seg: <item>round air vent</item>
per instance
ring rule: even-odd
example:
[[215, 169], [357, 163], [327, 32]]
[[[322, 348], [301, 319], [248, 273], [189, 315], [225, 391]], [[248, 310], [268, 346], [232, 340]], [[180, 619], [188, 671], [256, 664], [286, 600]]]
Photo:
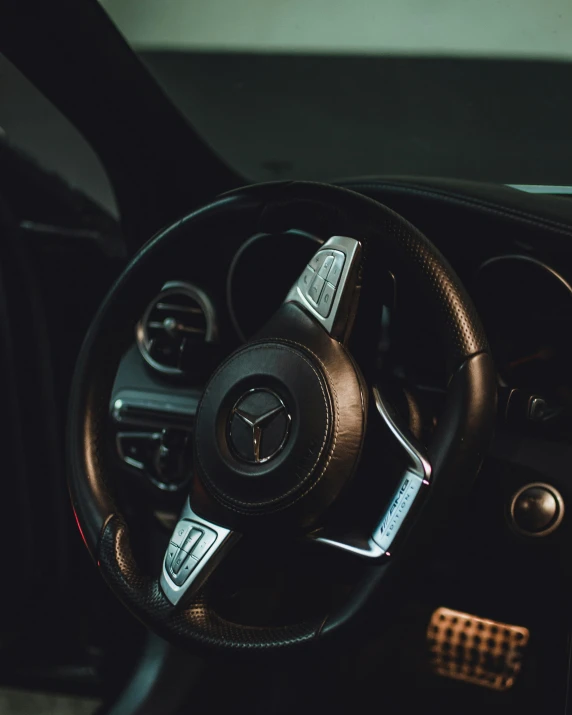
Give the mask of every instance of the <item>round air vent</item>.
[[175, 375], [184, 372], [185, 359], [194, 346], [216, 341], [216, 327], [214, 307], [203, 291], [191, 284], [173, 281], [165, 284], [157, 297], [150, 303], [136, 328], [137, 342], [142, 356], [151, 367], [163, 373]]

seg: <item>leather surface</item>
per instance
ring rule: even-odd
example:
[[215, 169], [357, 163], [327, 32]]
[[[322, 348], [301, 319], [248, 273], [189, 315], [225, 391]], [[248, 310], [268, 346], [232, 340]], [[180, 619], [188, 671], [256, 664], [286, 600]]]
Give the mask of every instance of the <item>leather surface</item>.
[[[335, 426], [330, 394], [318, 367], [302, 349], [285, 343], [254, 342], [231, 355], [214, 374], [205, 390], [196, 419], [195, 438], [195, 454], [200, 477], [214, 497], [233, 510], [248, 514], [269, 514], [288, 507], [293, 501], [302, 497], [303, 491], [311, 487], [314, 469], [329, 451], [330, 438]], [[292, 418], [289, 437], [283, 451], [269, 462], [258, 465], [249, 465], [236, 458], [227, 447], [226, 430], [227, 415], [238, 398], [250, 388], [271, 387], [283, 400]], [[212, 434], [218, 435], [219, 439], [213, 440]]]
[[[203, 438], [201, 418], [213, 384], [219, 381], [216, 372], [205, 392], [197, 419], [196, 451], [199, 477], [211, 493], [224, 504], [230, 500], [229, 508], [223, 513], [210, 510], [206, 513], [199, 509], [192, 493], [191, 500], [197, 513], [240, 530], [282, 530], [293, 525], [296, 530], [309, 528], [333, 502], [351, 479], [358, 461], [365, 429], [368, 399], [364, 381], [345, 347], [331, 338], [302, 310], [294, 304], [284, 304], [250, 345], [232, 355], [220, 369], [224, 371], [237, 360], [238, 369], [230, 381], [247, 386], [255, 374], [255, 385], [264, 385], [264, 379], [272, 378], [276, 389], [288, 404], [294, 405], [292, 435], [293, 449], [260, 469], [235, 466], [234, 472], [215, 471], [216, 465], [211, 458], [213, 474], [208, 473], [205, 457], [213, 452], [213, 446], [206, 443], [213, 431], [207, 428]], [[260, 473], [259, 483], [251, 487], [252, 497], [246, 503], [231, 495], [240, 492], [247, 495], [250, 485], [240, 478], [240, 473]], [[254, 361], [251, 368], [242, 364], [240, 359], [251, 355]], [[240, 518], [240, 513], [251, 515], [257, 507], [256, 524], [252, 519]], [[256, 352], [269, 355], [259, 364]], [[222, 479], [227, 486], [221, 494], [219, 483]], [[264, 504], [258, 500], [264, 495], [268, 497]], [[289, 360], [286, 366], [281, 361], [285, 356]]]
[[208, 590], [200, 591], [184, 609], [174, 609], [162, 593], [157, 580], [142, 573], [138, 567], [132, 553], [127, 527], [117, 516], [108, 521], [101, 538], [100, 551], [100, 565], [103, 576], [114, 592], [133, 613], [156, 632], [168, 640], [185, 647], [216, 649], [241, 652], [292, 649], [315, 638], [321, 626], [321, 620], [310, 620], [301, 623], [270, 628], [239, 625], [228, 621], [217, 615], [209, 604]]
[[[181, 613], [170, 607], [158, 589], [157, 576], [142, 574], [135, 562], [107, 480], [105, 448], [109, 396], [117, 365], [140, 309], [157, 291], [156, 266], [169, 260], [173, 247], [208, 228], [210, 233], [243, 227], [245, 237], [256, 232], [300, 228], [321, 235], [350, 235], [363, 242], [361, 313], [367, 317], [376, 316], [380, 265], [409, 276], [424, 301], [434, 308], [452, 376], [470, 356], [488, 351], [485, 335], [470, 299], [444, 257], [417, 229], [386, 207], [350, 191], [320, 184], [292, 183], [249, 187], [224, 197], [175, 224], [147, 244], [126, 269], [99, 310], [83, 347], [75, 376], [69, 415], [70, 490], [79, 524], [91, 551], [97, 555], [104, 577], [131, 610], [166, 637], [189, 646], [200, 644], [231, 649], [287, 648], [319, 636], [321, 629], [317, 622], [284, 628], [250, 629], [221, 621], [202, 599]], [[438, 434], [433, 453], [442, 457], [435, 470], [455, 471], [455, 479], [470, 483], [474, 470], [487, 446], [494, 417], [494, 380], [488, 367], [476, 361], [466, 390], [451, 393], [453, 419], [463, 417], [463, 409], [475, 414], [470, 421], [459, 419], [453, 442], [446, 428]], [[352, 615], [361, 612], [365, 594], [371, 594], [386, 567], [371, 570], [370, 575], [337, 616], [330, 619], [330, 632], [351, 620]], [[482, 399], [474, 392], [483, 388]]]
[[[466, 357], [489, 348], [483, 327], [472, 301], [445, 257], [425, 236], [406, 220], [388, 208], [371, 199], [344, 189], [337, 189], [335, 201], [330, 194], [331, 187], [321, 184], [294, 182], [287, 184], [268, 184], [251, 187], [234, 192], [228, 196], [258, 196], [267, 202], [257, 227], [261, 231], [278, 231], [301, 226], [318, 235], [347, 235], [364, 241], [362, 282], [370, 297], [374, 295], [380, 269], [389, 269], [409, 278], [419, 292], [419, 299], [427, 302], [433, 308], [443, 341], [451, 374]], [[269, 194], [275, 194], [279, 187], [281, 195], [279, 201], [271, 200]]]
[[[439, 419], [436, 436], [429, 448], [429, 460], [432, 466], [432, 480], [427, 499], [404, 543], [399, 546], [400, 557], [408, 560], [410, 568], [427, 557], [432, 545], [455, 518], [470, 490], [474, 477], [478, 472], [493, 434], [496, 410], [496, 373], [491, 356], [484, 352], [468, 358], [451, 377], [445, 408]], [[324, 622], [321, 634], [325, 636], [355, 627], [356, 623], [366, 618], [368, 601], [381, 578], [397, 580], [402, 574], [395, 574], [396, 561], [390, 560], [386, 565], [371, 568], [356, 586], [352, 599], [330, 612]], [[375, 608], [382, 609], [381, 599], [376, 599]]]
[[268, 324], [262, 328], [257, 338], [267, 340], [276, 339], [303, 348], [319, 362], [334, 399], [335, 425], [334, 437], [326, 465], [328, 476], [309, 494], [306, 502], [300, 506], [305, 510], [307, 524], [319, 516], [350, 484], [360, 457], [363, 437], [367, 427], [368, 391], [364, 378], [345, 346], [332, 338], [323, 330], [316, 330], [313, 320], [303, 311], [293, 304], [284, 304]]

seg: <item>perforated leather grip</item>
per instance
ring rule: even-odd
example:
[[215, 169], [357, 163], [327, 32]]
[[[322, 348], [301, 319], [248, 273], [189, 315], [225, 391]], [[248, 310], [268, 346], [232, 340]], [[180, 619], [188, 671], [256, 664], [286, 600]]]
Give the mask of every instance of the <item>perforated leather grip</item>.
[[114, 592], [137, 617], [161, 636], [184, 647], [207, 648], [220, 650], [241, 651], [249, 650], [258, 651], [272, 649], [281, 650], [298, 646], [315, 638], [321, 628], [321, 620], [311, 620], [293, 625], [263, 628], [232, 623], [217, 615], [209, 604], [208, 589], [199, 592], [183, 610], [175, 610], [159, 588], [158, 579], [143, 575], [133, 557], [127, 527], [118, 517], [112, 517], [105, 526], [100, 542], [100, 566], [104, 577]]

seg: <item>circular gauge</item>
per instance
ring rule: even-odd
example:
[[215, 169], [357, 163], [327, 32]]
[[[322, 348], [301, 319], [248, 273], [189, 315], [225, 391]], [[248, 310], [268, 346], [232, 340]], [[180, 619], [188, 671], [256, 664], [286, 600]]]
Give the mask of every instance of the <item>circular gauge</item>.
[[227, 301], [230, 315], [235, 329], [242, 340], [248, 339], [272, 316], [286, 296], [288, 291], [323, 240], [301, 231], [293, 230], [278, 234], [257, 234], [246, 241], [237, 252], [230, 267], [227, 283]]
[[487, 332], [496, 364], [502, 380], [509, 386], [552, 392], [556, 396], [564, 390], [569, 391], [572, 350], [570, 336], [572, 328], [572, 287], [559, 273], [546, 264], [532, 257], [521, 255], [507, 255], [493, 258], [485, 262], [479, 269], [475, 279], [474, 298]]

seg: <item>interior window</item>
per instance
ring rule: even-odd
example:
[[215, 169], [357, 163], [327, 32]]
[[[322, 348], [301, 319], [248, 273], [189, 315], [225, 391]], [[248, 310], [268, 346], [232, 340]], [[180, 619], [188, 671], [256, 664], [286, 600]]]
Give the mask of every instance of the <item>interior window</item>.
[[54, 105], [20, 72], [0, 53], [0, 140], [7, 141], [23, 151], [47, 170], [56, 173], [73, 187], [79, 189], [116, 217], [118, 214], [112, 189], [100, 160], [80, 133]]
[[286, 3], [278, 0], [200, 0], [165, 3], [158, 0], [102, 0], [105, 8], [176, 104], [183, 110], [197, 130], [233, 167], [253, 181], [286, 178], [329, 179], [370, 174], [443, 176], [518, 184], [570, 184], [569, 163], [561, 160], [572, 151], [569, 123], [572, 99], [562, 88], [568, 86], [570, 76], [572, 8], [568, 0], [553, 0], [548, 4], [530, 2], [514, 4], [508, 0], [448, 0], [434, 4], [419, 0], [292, 0]]

